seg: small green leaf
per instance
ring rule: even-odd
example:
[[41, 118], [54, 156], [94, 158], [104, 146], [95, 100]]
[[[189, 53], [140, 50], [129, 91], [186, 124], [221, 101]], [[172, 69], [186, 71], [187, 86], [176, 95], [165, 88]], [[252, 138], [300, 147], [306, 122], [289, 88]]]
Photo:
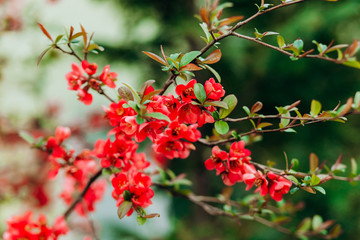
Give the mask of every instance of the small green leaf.
[[131, 89], [130, 89], [126, 86], [120, 86], [118, 89], [118, 93], [121, 99], [123, 99], [127, 102], [129, 101], [133, 101], [134, 99], [133, 93], [132, 93]]
[[154, 119], [164, 120], [170, 122], [171, 122], [171, 121], [168, 116], [164, 115], [163, 113], [157, 112], [154, 112], [150, 113], [146, 113], [145, 116], [147, 117], [156, 118]]
[[227, 109], [228, 109], [228, 106], [225, 102], [221, 101], [208, 101], [204, 102], [204, 105], [209, 105], [222, 108]]
[[294, 157], [291, 161], [292, 168], [290, 169], [297, 170], [298, 170], [299, 166], [299, 160], [295, 158]]
[[354, 99], [353, 108], [358, 109], [360, 106], [360, 91], [359, 91], [357, 92], [356, 93]]
[[326, 193], [325, 189], [319, 186], [314, 186], [313, 188], [315, 189], [324, 195], [326, 195]]
[[42, 59], [48, 51], [54, 48], [52, 45], [51, 47], [49, 47], [42, 52], [39, 56], [37, 60], [37, 65], [39, 65], [39, 63], [40, 63]]
[[18, 133], [20, 137], [30, 144], [34, 144], [35, 140], [32, 135], [31, 135], [27, 132], [25, 131], [21, 131]]
[[309, 158], [310, 172], [313, 173], [315, 172], [318, 166], [319, 162], [319, 160], [316, 154], [312, 153], [311, 153]]
[[242, 107], [243, 109], [247, 114], [248, 115], [250, 116], [251, 115], [250, 110], [247, 106], [244, 106]]
[[323, 222], [323, 221], [322, 217], [318, 215], [314, 215], [313, 219], [312, 220], [312, 228], [313, 230], [317, 230], [321, 225]]
[[204, 64], [200, 66], [203, 66], [207, 69], [212, 72], [212, 73], [218, 81], [219, 82], [221, 82], [221, 78], [219, 74], [218, 74], [216, 70], [209, 66], [205, 64]]
[[55, 40], [55, 44], [56, 44], [61, 40], [64, 35], [58, 35]]
[[147, 219], [148, 218], [141, 217], [143, 216], [138, 215], [137, 218], [137, 222], [139, 226], [144, 225], [142, 224], [146, 224], [145, 223]]
[[266, 127], [274, 125], [271, 123], [266, 122], [263, 122], [259, 123], [256, 127], [257, 129], [261, 129]]
[[299, 188], [297, 187], [295, 187], [290, 190], [290, 194], [293, 194], [299, 190]]
[[299, 233], [303, 233], [307, 232], [310, 229], [312, 221], [311, 222], [311, 218], [305, 218], [299, 225], [297, 231], [295, 232]]
[[312, 186], [315, 186], [319, 184], [321, 180], [319, 177], [314, 174], [313, 174], [311, 178], [311, 182], [310, 182]]
[[129, 88], [132, 93], [134, 97], [137, 101], [139, 104], [141, 100], [139, 96], [133, 88], [129, 85], [125, 83], [121, 83], [123, 84], [127, 87]]
[[199, 51], [192, 51], [190, 52], [185, 54], [182, 58], [180, 62], [180, 67], [183, 66], [184, 66], [188, 64], [194, 60], [197, 56], [201, 54], [201, 52]]
[[126, 217], [126, 215], [132, 207], [132, 205], [133, 205], [131, 201], [124, 201], [119, 207], [117, 211], [118, 216], [121, 220], [125, 215]]
[[214, 111], [212, 114], [213, 117], [215, 121], [216, 121], [220, 120], [219, 116], [219, 112], [218, 111]]
[[194, 93], [197, 99], [198, 99], [201, 104], [203, 104], [206, 99], [207, 95], [206, 96], [206, 92], [203, 85], [199, 83], [196, 83], [194, 86]]
[[351, 158], [351, 176], [353, 177], [357, 176], [357, 163], [355, 159], [353, 158]]
[[356, 60], [349, 60], [342, 63], [342, 64], [347, 66], [356, 68], [360, 69], [360, 62]]
[[225, 121], [219, 120], [221, 121], [216, 121], [215, 124], [215, 128], [218, 133], [224, 135], [222, 134], [226, 134], [229, 130], [229, 126]]
[[294, 182], [298, 185], [300, 184], [297, 178], [292, 175], [287, 175], [286, 178]]
[[280, 49], [281, 47], [281, 49], [285, 47], [286, 46], [284, 38], [280, 35], [277, 36], [277, 42]]
[[316, 116], [320, 113], [321, 109], [321, 103], [316, 100], [312, 100], [311, 105], [311, 109], [310, 114], [311, 112], [311, 116], [315, 117]]
[[222, 108], [220, 110], [219, 115], [220, 119], [222, 119], [228, 116], [234, 109], [238, 102], [236, 96], [232, 94], [231, 94], [227, 96], [223, 99], [223, 103], [224, 102], [228, 105], [228, 109]]
[[300, 53], [303, 49], [303, 41], [300, 39], [298, 39], [294, 41], [293, 46], [297, 49], [298, 49]]

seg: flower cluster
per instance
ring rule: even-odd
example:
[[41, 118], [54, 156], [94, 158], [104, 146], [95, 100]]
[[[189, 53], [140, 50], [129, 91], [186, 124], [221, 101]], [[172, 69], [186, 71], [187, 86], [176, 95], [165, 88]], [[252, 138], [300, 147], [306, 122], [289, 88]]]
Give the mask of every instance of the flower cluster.
[[251, 154], [249, 150], [245, 148], [245, 144], [242, 140], [238, 142], [235, 142], [231, 145], [229, 153], [220, 149], [218, 146], [213, 147], [211, 157], [205, 161], [205, 167], [209, 170], [216, 170], [216, 175], [221, 175], [224, 184], [229, 186], [233, 185], [237, 182], [243, 182], [247, 185], [246, 190], [252, 189], [253, 185], [257, 186], [255, 192], [259, 192], [262, 197], [269, 193], [272, 198], [277, 201], [282, 200], [284, 194], [288, 193], [292, 184], [287, 179], [272, 172], [267, 172], [267, 179], [261, 171], [257, 170], [250, 161], [251, 160], [250, 156]]
[[154, 191], [150, 188], [151, 184], [151, 178], [143, 173], [135, 171], [128, 171], [130, 172], [116, 174], [111, 181], [114, 189], [112, 193], [113, 198], [117, 200], [117, 204], [118, 208], [124, 201], [132, 202], [132, 206], [128, 212], [127, 211], [127, 216], [129, 216], [133, 213], [134, 209], [138, 211], [139, 207], [144, 208], [148, 207], [152, 203], [150, 199], [154, 196]]
[[[47, 140], [45, 147], [49, 154], [48, 159], [51, 165], [51, 168], [49, 172], [49, 178], [55, 178], [61, 167], [66, 172], [65, 179], [65, 183], [64, 188], [60, 195], [60, 196], [69, 206], [73, 202], [77, 194], [85, 188], [89, 180], [99, 169], [98, 165], [94, 158], [94, 151], [84, 149], [80, 154], [76, 155], [74, 154], [74, 150], [67, 151], [63, 146], [63, 141], [70, 137], [71, 133], [70, 128], [60, 126], [56, 128], [55, 136], [50, 136]], [[100, 180], [91, 185], [87, 191], [81, 203], [76, 206], [76, 211], [81, 215], [87, 215], [88, 212], [94, 211], [94, 203], [102, 199], [106, 186], [106, 181]]]
[[152, 86], [147, 87], [141, 96], [135, 96], [139, 99], [147, 99], [145, 101], [138, 102], [121, 100], [117, 103], [112, 103], [109, 108], [105, 108], [106, 115], [110, 123], [114, 128], [111, 132], [117, 135], [125, 135], [134, 138], [136, 142], [141, 142], [148, 138], [153, 142], [153, 148], [156, 153], [164, 155], [169, 159], [178, 158], [186, 158], [190, 155], [190, 150], [194, 150], [195, 146], [190, 142], [195, 142], [202, 136], [197, 128], [207, 123], [214, 123], [214, 118], [210, 115], [215, 110], [214, 106], [203, 104], [221, 100], [225, 93], [221, 85], [211, 78], [205, 84], [204, 91], [206, 96], [200, 102], [194, 92], [194, 87], [197, 82], [194, 78], [185, 85], [181, 84], [176, 87], [175, 92], [180, 96], [177, 98], [169, 92], [168, 95], [156, 95], [156, 92]]
[[[97, 71], [97, 64], [93, 63], [88, 63], [85, 59], [81, 63], [81, 67], [75, 63], [72, 64], [72, 71], [66, 74], [65, 78], [68, 82], [69, 89], [72, 90], [77, 91], [78, 98], [86, 105], [90, 105], [93, 99], [92, 95], [88, 92], [90, 88], [96, 90], [94, 91], [99, 91], [102, 84], [104, 84], [111, 88], [115, 88], [116, 86], [114, 82], [118, 75], [114, 72], [110, 72], [110, 66], [108, 65], [105, 66], [102, 72], [99, 76], [94, 76]], [[84, 71], [85, 72], [87, 76], [84, 75]]]
[[6, 221], [8, 226], [7, 230], [3, 235], [4, 240], [34, 239], [55, 240], [61, 235], [67, 234], [68, 230], [64, 217], [60, 217], [56, 219], [53, 227], [48, 226], [46, 217], [40, 214], [37, 221], [32, 220], [33, 213], [30, 211], [21, 216], [14, 216]]

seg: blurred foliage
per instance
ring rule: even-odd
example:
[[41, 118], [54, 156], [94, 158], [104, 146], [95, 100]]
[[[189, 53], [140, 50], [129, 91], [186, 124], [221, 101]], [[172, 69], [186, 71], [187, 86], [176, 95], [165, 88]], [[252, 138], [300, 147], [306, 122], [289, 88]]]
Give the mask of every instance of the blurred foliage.
[[[341, 100], [342, 104], [360, 88], [360, 79], [359, 70], [313, 59], [303, 59], [293, 62], [286, 56], [248, 41], [234, 38], [227, 38], [221, 42], [222, 60], [213, 66], [222, 77], [225, 90], [236, 95], [239, 101], [238, 107], [232, 116], [245, 116], [241, 106], [245, 105], [250, 106], [257, 101], [264, 102], [264, 114], [276, 113], [275, 106], [283, 106], [301, 100], [300, 111], [309, 111], [311, 99], [316, 99], [323, 103], [324, 109], [333, 109]], [[128, 36], [128, 40], [118, 46], [109, 46], [99, 43], [107, 49], [104, 53], [108, 61], [119, 60], [131, 65], [135, 63], [145, 79], [155, 79], [161, 83], [165, 81], [167, 77], [160, 69], [159, 65], [145, 56], [141, 51], [160, 53], [160, 44], [164, 47], [165, 53], [183, 52], [200, 49], [205, 44], [199, 37], [201, 33], [198, 20], [193, 17], [203, 2], [190, 0], [156, 1], [140, 0], [136, 1], [122, 0], [112, 0], [126, 16], [128, 28], [120, 30]], [[327, 44], [334, 39], [336, 44], [345, 43], [349, 44], [360, 35], [360, 5], [358, 0], [350, 0], [331, 3], [322, 1], [309, 1], [275, 11], [261, 16], [237, 31], [252, 36], [256, 27], [260, 32], [271, 31], [279, 32], [289, 43], [300, 37], [304, 40], [305, 49], [315, 48], [312, 40]], [[357, 116], [351, 116], [346, 124], [330, 122], [296, 129], [298, 133], [272, 133], [264, 136], [262, 141], [250, 146], [253, 161], [266, 163], [267, 160], [275, 161], [278, 167], [284, 166], [285, 162], [283, 152], [286, 152], [289, 158], [298, 158], [304, 171], [308, 171], [308, 160], [310, 152], [315, 152], [322, 161], [326, 160], [329, 165], [335, 162], [339, 154], [344, 154], [344, 161], [350, 163], [351, 156], [360, 161], [360, 139], [358, 135], [360, 124]], [[210, 216], [197, 207], [193, 206], [182, 199], [173, 200], [174, 224], [174, 231], [169, 239], [292, 239], [273, 230], [258, 224], [243, 222], [243, 226], [238, 226], [236, 222], [227, 219]], [[296, 226], [303, 217], [310, 217], [316, 214], [322, 215], [324, 219], [335, 219], [343, 226], [344, 232], [340, 239], [355, 239], [360, 233], [360, 215], [357, 209], [359, 202], [359, 186], [351, 186], [347, 183], [331, 181], [323, 185], [328, 195], [310, 195], [306, 192], [300, 191], [291, 197], [296, 202], [304, 201], [306, 205], [304, 210], [300, 211], [292, 222]], [[210, 149], [198, 146], [198, 150], [192, 153], [190, 160], [171, 160], [170, 167], [177, 173], [186, 172], [194, 182], [194, 192], [198, 194], [211, 195], [219, 193], [223, 187], [221, 180], [212, 173], [205, 170], [203, 162], [210, 154]], [[241, 15], [248, 17], [257, 11], [254, 1], [234, 1], [234, 7], [223, 12], [224, 16]], [[157, 25], [158, 32], [148, 41], [142, 41], [141, 36], [134, 34], [138, 30], [138, 26], [150, 20]], [[246, 194], [241, 186], [235, 186], [235, 193], [232, 199], [240, 199]], [[202, 82], [213, 76], [203, 71], [196, 74], [197, 80]], [[263, 40], [276, 45], [276, 37], [270, 36]], [[251, 128], [250, 123], [240, 125], [240, 132]], [[205, 126], [204, 132], [211, 131], [211, 126]], [[108, 31], [121, 31], [115, 28]]]

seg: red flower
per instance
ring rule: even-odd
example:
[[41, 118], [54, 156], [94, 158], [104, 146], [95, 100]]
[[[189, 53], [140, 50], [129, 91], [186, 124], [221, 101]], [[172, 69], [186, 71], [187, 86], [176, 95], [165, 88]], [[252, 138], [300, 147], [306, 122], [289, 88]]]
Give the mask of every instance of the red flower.
[[70, 128], [66, 127], [59, 126], [56, 128], [55, 135], [56, 139], [61, 143], [62, 142], [68, 138], [70, 137], [71, 133], [71, 132]]
[[32, 221], [32, 212], [28, 211], [22, 216], [14, 216], [7, 221], [8, 230], [3, 234], [4, 240], [11, 240], [28, 239], [30, 240], [35, 239], [54, 240], [58, 239], [58, 236], [66, 234], [68, 231], [64, 218], [62, 217], [57, 218], [55, 221], [54, 227], [47, 226], [47, 221], [45, 215], [40, 215], [37, 221]]
[[277, 201], [281, 201], [283, 197], [283, 193], [284, 194], [288, 193], [292, 184], [292, 183], [283, 177], [278, 175], [271, 172], [268, 172], [269, 184], [269, 189], [270, 195], [273, 199]]
[[85, 60], [84, 59], [81, 63], [82, 67], [87, 74], [90, 75], [94, 75], [96, 73], [97, 69], [97, 64], [94, 63], [90, 64]]
[[243, 179], [245, 183], [247, 186], [245, 190], [249, 191], [248, 190], [255, 184], [255, 186], [258, 188], [254, 191], [256, 192], [260, 192], [260, 193], [261, 196], [265, 196], [268, 192], [268, 190], [267, 186], [268, 182], [263, 174], [258, 169], [258, 171], [251, 173], [247, 173], [243, 174]]
[[227, 160], [228, 156], [227, 152], [220, 150], [221, 149], [217, 146], [214, 146], [212, 149], [212, 154], [210, 158], [205, 161], [205, 166], [207, 170], [211, 170], [215, 169], [218, 164], [220, 168], [219, 162], [220, 163], [222, 163], [222, 161]]
[[207, 99], [215, 101], [221, 100], [219, 99], [225, 95], [225, 91], [223, 89], [222, 85], [219, 83], [215, 83], [215, 80], [212, 78], [210, 78], [207, 82], [206, 80], [204, 87], [206, 92], [207, 98]]
[[73, 63], [72, 66], [72, 71], [66, 74], [65, 77], [68, 82], [69, 88], [71, 90], [78, 90], [81, 86], [86, 80], [86, 79], [83, 75], [83, 73], [80, 67], [75, 63]]
[[106, 65], [103, 70], [102, 74], [100, 76], [100, 80], [106, 85], [111, 88], [115, 88], [116, 86], [114, 82], [115, 81], [117, 77], [117, 73], [113, 72], [110, 72], [110, 66], [108, 65]]
[[[251, 153], [248, 149], [245, 149], [245, 142], [243, 141], [238, 141], [240, 142], [236, 142], [232, 143], [231, 148], [230, 146], [230, 151], [229, 153], [230, 157], [243, 158], [248, 157], [252, 154]], [[250, 158], [246, 159], [249, 160], [250, 160]]]
[[196, 97], [194, 93], [194, 85], [198, 82], [194, 79], [190, 81], [185, 85], [181, 84], [177, 86], [175, 90], [176, 94], [177, 94], [181, 97], [182, 101], [186, 102], [190, 102], [195, 99], [196, 99]]
[[90, 105], [92, 103], [93, 99], [92, 95], [87, 92], [87, 90], [83, 89], [78, 89], [77, 92], [78, 92], [77, 96], [78, 94], [78, 99], [84, 103], [86, 105]]
[[178, 110], [178, 120], [180, 123], [193, 124], [197, 122], [199, 117], [201, 113], [201, 108], [200, 110], [199, 106], [191, 104], [189, 101], [188, 103], [186, 103], [182, 104]]

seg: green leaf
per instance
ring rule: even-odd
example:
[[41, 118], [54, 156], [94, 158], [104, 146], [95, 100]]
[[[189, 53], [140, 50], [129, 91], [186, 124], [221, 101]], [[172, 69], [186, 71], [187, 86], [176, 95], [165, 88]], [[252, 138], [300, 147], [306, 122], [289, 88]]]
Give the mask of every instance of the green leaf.
[[180, 62], [180, 67], [183, 66], [184, 66], [188, 64], [194, 60], [197, 56], [201, 54], [201, 52], [199, 51], [192, 51], [190, 52], [185, 54], [182, 58]]
[[132, 93], [131, 89], [130, 89], [126, 86], [120, 86], [118, 89], [118, 93], [121, 99], [123, 99], [127, 102], [129, 101], [133, 101], [134, 99], [133, 93]]
[[286, 46], [284, 38], [280, 35], [277, 36], [277, 42], [280, 49], [281, 47], [281, 49], [285, 47]]
[[312, 100], [311, 105], [311, 109], [310, 114], [311, 112], [311, 116], [315, 117], [316, 116], [320, 113], [321, 109], [321, 103], [316, 100]]
[[342, 63], [342, 64], [347, 66], [356, 68], [360, 69], [360, 62], [359, 62], [356, 60], [349, 60]]
[[229, 130], [229, 126], [225, 121], [219, 120], [221, 121], [216, 121], [215, 124], [215, 128], [218, 133], [224, 135], [222, 134], [226, 134]]
[[219, 112], [218, 111], [214, 111], [212, 114], [213, 117], [215, 121], [221, 120], [219, 118]]
[[299, 225], [297, 231], [297, 233], [304, 233], [308, 231], [310, 229], [312, 221], [311, 222], [311, 218], [305, 218]]
[[203, 85], [199, 83], [196, 83], [194, 86], [194, 93], [196, 97], [199, 101], [202, 105], [206, 99], [207, 95], [206, 96], [206, 92]]
[[144, 51], [142, 52], [147, 55], [147, 56], [160, 63], [163, 65], [168, 65], [161, 57], [153, 53]]
[[353, 158], [351, 158], [351, 177], [353, 177], [357, 176], [357, 163], [355, 159]]
[[292, 169], [294, 170], [298, 170], [299, 166], [299, 160], [295, 158], [294, 157], [291, 161]]
[[228, 105], [228, 109], [222, 108], [220, 110], [219, 115], [220, 119], [222, 119], [228, 116], [234, 109], [238, 102], [236, 96], [232, 94], [231, 94], [227, 96], [223, 99], [223, 103], [224, 102]]
[[315, 186], [319, 184], [321, 180], [319, 177], [314, 174], [313, 174], [311, 178], [311, 182], [310, 182], [312, 186]]
[[290, 194], [293, 194], [299, 190], [299, 188], [297, 187], [295, 187], [290, 190]]
[[19, 133], [18, 133], [20, 137], [30, 144], [34, 144], [35, 140], [32, 135], [31, 136], [28, 132], [24, 131], [19, 131]]
[[207, 39], [203, 38], [207, 44], [208, 43], [212, 40], [212, 37], [207, 27], [207, 24], [204, 22], [200, 24], [201, 27], [205, 34], [206, 38]]
[[139, 104], [141, 100], [140, 98], [134, 89], [129, 85], [125, 83], [121, 83], [123, 84], [127, 87], [129, 88], [133, 95], [135, 99], [136, 99]]
[[39, 65], [39, 64], [46, 53], [50, 50], [54, 48], [52, 45], [51, 47], [49, 47], [42, 52], [39, 56], [37, 60], [37, 65]]
[[340, 224], [335, 225], [330, 231], [329, 234], [332, 238], [337, 238], [342, 232], [342, 230]]
[[319, 162], [319, 160], [316, 154], [312, 153], [311, 153], [309, 158], [310, 172], [313, 173], [315, 172], [318, 166]]
[[358, 109], [360, 106], [360, 91], [359, 91], [357, 92], [356, 93], [354, 99], [353, 108]]
[[128, 201], [124, 201], [119, 207], [117, 211], [118, 217], [121, 219], [125, 216], [132, 207], [132, 202]]
[[315, 189], [324, 195], [326, 195], [326, 193], [325, 189], [319, 186], [314, 186], [313, 188]]
[[138, 215], [137, 218], [137, 222], [139, 226], [144, 225], [142, 224], [146, 224], [145, 223], [147, 219], [148, 218], [141, 217], [143, 216]]
[[209, 66], [205, 64], [204, 64], [200, 66], [203, 66], [207, 69], [212, 72], [212, 73], [218, 81], [219, 83], [221, 82], [221, 78], [219, 74], [218, 74], [216, 70]]
[[248, 115], [250, 116], [251, 115], [250, 110], [247, 106], [244, 106], [242, 107], [243, 109], [247, 114]]
[[55, 40], [55, 44], [56, 44], [61, 40], [64, 35], [58, 35]]
[[163, 113], [157, 112], [154, 112], [150, 113], [146, 113], [145, 116], [147, 117], [156, 118], [154, 119], [164, 120], [170, 122], [171, 122], [171, 121], [168, 116], [164, 115]]
[[228, 109], [228, 106], [225, 102], [221, 101], [208, 101], [204, 102], [204, 105], [209, 105], [222, 108], [227, 109]]
[[300, 184], [297, 178], [292, 175], [287, 175], [286, 178], [296, 183], [296, 184]]
[[322, 217], [318, 215], [314, 215], [313, 219], [312, 220], [312, 228], [313, 230], [317, 230], [321, 225], [323, 222], [323, 221]]
[[266, 122], [263, 122], [259, 123], [256, 127], [257, 129], [261, 129], [266, 127], [274, 125], [271, 123]]
[[293, 44], [294, 47], [299, 50], [300, 53], [303, 49], [303, 41], [300, 39], [296, 40], [295, 40]]

